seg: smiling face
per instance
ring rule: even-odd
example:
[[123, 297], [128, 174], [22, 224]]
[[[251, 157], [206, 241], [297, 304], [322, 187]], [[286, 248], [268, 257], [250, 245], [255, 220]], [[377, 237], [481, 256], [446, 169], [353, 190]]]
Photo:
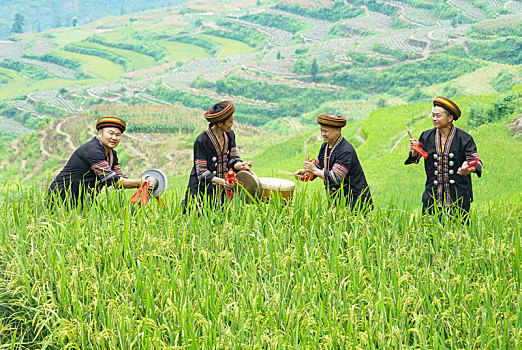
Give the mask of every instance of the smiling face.
[[121, 130], [115, 127], [105, 127], [107, 128], [103, 128], [98, 131], [98, 137], [106, 150], [112, 149], [116, 147], [119, 143], [121, 138], [122, 133]]
[[231, 130], [234, 123], [234, 115], [232, 115], [224, 121], [222, 122], [218, 122], [217, 125], [223, 132], [228, 132]]
[[336, 128], [334, 127], [321, 125], [320, 129], [322, 138], [324, 139], [322, 140], [330, 145], [332, 145], [337, 140], [341, 133], [341, 129], [340, 128]]
[[439, 129], [443, 129], [448, 128], [451, 124], [453, 120], [453, 116], [449, 114], [446, 110], [439, 106], [435, 106], [432, 110], [432, 121], [435, 128]]

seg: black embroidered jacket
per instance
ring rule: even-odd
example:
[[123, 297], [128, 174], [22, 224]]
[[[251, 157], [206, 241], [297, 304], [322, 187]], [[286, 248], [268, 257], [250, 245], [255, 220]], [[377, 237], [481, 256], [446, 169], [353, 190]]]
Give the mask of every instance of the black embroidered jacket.
[[68, 194], [69, 196], [70, 204], [75, 207], [78, 203], [78, 199], [82, 204], [86, 193], [90, 193], [98, 187], [99, 189], [103, 185], [111, 186], [123, 177], [127, 177], [122, 172], [118, 161], [117, 152], [112, 148], [108, 158], [100, 140], [96, 136], [74, 151], [66, 165], [51, 184], [48, 191], [48, 200], [52, 201], [55, 197], [65, 201]]
[[215, 135], [209, 127], [197, 137], [194, 146], [194, 165], [191, 171], [189, 181], [188, 187], [185, 198], [185, 207], [187, 198], [190, 197], [207, 195], [211, 201], [217, 193], [222, 196], [221, 186], [212, 183], [211, 180], [216, 176], [221, 178], [225, 178], [225, 173], [238, 162], [242, 162], [237, 150], [235, 139], [235, 135], [232, 130], [228, 132], [224, 133], [224, 141], [223, 148], [220, 149], [219, 144]]
[[314, 165], [318, 168], [323, 170], [325, 178], [324, 184], [328, 194], [334, 197], [342, 193], [346, 198], [346, 203], [349, 203], [352, 210], [356, 207], [358, 201], [362, 204], [372, 207], [372, 200], [370, 191], [361, 165], [358, 159], [355, 149], [344, 137], [340, 136], [333, 148], [329, 149], [328, 144], [324, 143], [320, 149], [318, 158], [314, 161]]
[[[477, 149], [474, 141], [471, 135], [453, 126], [444, 146], [441, 143], [441, 136], [439, 130], [435, 128], [425, 131], [421, 135], [418, 140], [421, 144], [421, 147], [428, 153], [428, 157], [424, 163], [427, 178], [425, 185], [425, 190], [422, 197], [422, 202], [425, 204], [435, 201], [440, 205], [449, 205], [458, 200], [459, 206], [466, 206], [473, 201], [473, 196], [471, 175], [466, 176], [458, 175], [457, 170], [466, 161], [470, 162], [478, 158]], [[413, 157], [410, 150], [409, 158], [405, 161], [405, 164], [418, 163], [420, 159], [420, 155]], [[481, 178], [482, 170], [482, 162], [478, 162], [476, 175]]]

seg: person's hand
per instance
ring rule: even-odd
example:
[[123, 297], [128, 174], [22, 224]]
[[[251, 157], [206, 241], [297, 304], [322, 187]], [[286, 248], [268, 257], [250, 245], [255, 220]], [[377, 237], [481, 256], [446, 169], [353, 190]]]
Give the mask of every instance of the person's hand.
[[223, 179], [222, 178], [222, 182], [221, 184], [224, 188], [224, 189], [228, 191], [228, 190], [232, 190], [234, 187], [235, 183], [230, 183], [226, 181]]
[[251, 167], [252, 169], [252, 161], [248, 160], [250, 161], [243, 162], [241, 163], [241, 167], [240, 169], [250, 170]]
[[418, 154], [417, 152], [413, 150], [414, 149], [412, 148], [417, 146], [419, 142], [418, 140], [414, 138], [410, 138], [409, 141], [411, 151], [413, 156], [416, 156]]
[[461, 167], [458, 168], [457, 173], [458, 174], [462, 176], [467, 176], [476, 171], [476, 167], [470, 167], [464, 170], [461, 168], [466, 168], [468, 164], [467, 160], [466, 162], [465, 160]]
[[306, 175], [306, 171], [304, 169], [300, 169], [298, 170], [294, 173], [294, 177], [297, 181], [298, 180], [302, 177]]
[[155, 188], [155, 183], [149, 180], [150, 179], [150, 175], [146, 175], [144, 178], [144, 182], [148, 182], [149, 184], [148, 190], [151, 191], [153, 191]]
[[316, 167], [313, 162], [308, 161], [304, 161], [303, 170], [307, 173], [314, 175], [317, 168]]
[[235, 169], [238, 170], [250, 170], [252, 166], [252, 161], [246, 161], [238, 163], [239, 169]]

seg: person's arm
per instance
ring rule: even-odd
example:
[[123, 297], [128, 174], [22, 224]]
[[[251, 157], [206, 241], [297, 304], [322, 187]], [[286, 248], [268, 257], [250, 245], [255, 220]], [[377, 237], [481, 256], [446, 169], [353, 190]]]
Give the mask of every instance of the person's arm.
[[111, 186], [115, 184], [122, 178], [123, 174], [119, 174], [111, 168], [104, 150], [96, 147], [90, 147], [88, 148], [82, 149], [82, 151], [78, 153], [79, 158], [83, 160], [90, 168], [93, 171], [97, 178], [98, 183], [102, 185]]
[[210, 183], [218, 183], [212, 180], [216, 177], [208, 168], [207, 159], [207, 151], [206, 151], [202, 141], [196, 139], [194, 146], [194, 162], [197, 176], [199, 181]]
[[411, 148], [416, 145], [420, 142], [424, 143], [424, 131], [419, 138], [419, 140], [412, 138], [409, 139], [410, 148], [409, 152], [408, 157], [404, 164], [406, 165], [411, 164], [418, 164], [421, 158], [420, 154], [412, 149]]
[[236, 145], [234, 132], [232, 130], [227, 133], [229, 138], [229, 147], [230, 151], [228, 165], [229, 170], [231, 168], [237, 172], [243, 169], [249, 170], [252, 165], [251, 161], [246, 162], [241, 159]]
[[[457, 174], [464, 176], [468, 176], [472, 173], [476, 173], [479, 178], [481, 177], [483, 164], [478, 155], [476, 146], [474, 141], [470, 134], [465, 136], [466, 139], [464, 143], [464, 153], [466, 156], [465, 162], [461, 165], [457, 171]], [[465, 170], [462, 169], [468, 164], [474, 161], [478, 161], [477, 165], [473, 167], [470, 167]]]
[[331, 170], [323, 170], [317, 169], [313, 174], [323, 179], [336, 185], [340, 185], [344, 179], [348, 174], [350, 166], [352, 162], [353, 156], [353, 152], [346, 151], [338, 155], [335, 162], [332, 166]]
[[130, 188], [138, 188], [141, 186], [142, 182], [140, 179], [136, 179], [120, 178], [115, 184], [116, 187], [122, 187], [127, 189]]
[[325, 172], [319, 167], [319, 163], [315, 159], [313, 162], [307, 161], [305, 161], [303, 166], [304, 174], [302, 175], [310, 174], [314, 177], [311, 179], [315, 179], [317, 177], [318, 177], [324, 180], [326, 179], [325, 176]]

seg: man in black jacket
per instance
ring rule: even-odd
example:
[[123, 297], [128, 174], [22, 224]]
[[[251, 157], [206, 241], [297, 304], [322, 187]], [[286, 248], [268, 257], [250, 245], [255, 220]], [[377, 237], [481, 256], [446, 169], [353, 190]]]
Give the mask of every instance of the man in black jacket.
[[318, 158], [311, 161], [305, 161], [303, 168], [296, 171], [294, 175], [296, 179], [311, 175], [313, 180], [317, 177], [323, 179], [326, 191], [334, 199], [334, 203], [344, 197], [347, 206], [348, 204], [352, 211], [373, 209], [373, 204], [371, 194], [361, 165], [358, 159], [355, 149], [341, 134], [341, 128], [346, 125], [346, 120], [343, 116], [327, 115], [323, 114], [318, 116], [317, 121], [319, 125], [324, 142], [320, 149]]
[[459, 107], [449, 99], [440, 96], [434, 99], [431, 116], [434, 128], [422, 132], [418, 140], [414, 138], [410, 139], [411, 150], [405, 164], [417, 164], [422, 156], [412, 149], [420, 143], [421, 147], [427, 154], [424, 164], [427, 179], [422, 197], [423, 213], [433, 214], [438, 209], [451, 208], [454, 213], [460, 212], [466, 222], [470, 206], [473, 199], [472, 183], [470, 174], [475, 172], [479, 178], [482, 173], [482, 163], [478, 155], [475, 143], [471, 135], [457, 128], [452, 124], [462, 115]]
[[116, 117], [102, 117], [97, 120], [96, 127], [98, 131], [98, 135], [75, 150], [66, 165], [49, 187], [47, 196], [48, 206], [52, 208], [56, 200], [60, 200], [71, 207], [75, 207], [79, 204], [83, 205], [86, 197], [94, 197], [104, 185], [128, 188], [139, 188], [141, 184], [141, 179], [129, 179], [123, 174], [114, 148], [119, 144], [122, 134], [126, 128], [126, 121]]

